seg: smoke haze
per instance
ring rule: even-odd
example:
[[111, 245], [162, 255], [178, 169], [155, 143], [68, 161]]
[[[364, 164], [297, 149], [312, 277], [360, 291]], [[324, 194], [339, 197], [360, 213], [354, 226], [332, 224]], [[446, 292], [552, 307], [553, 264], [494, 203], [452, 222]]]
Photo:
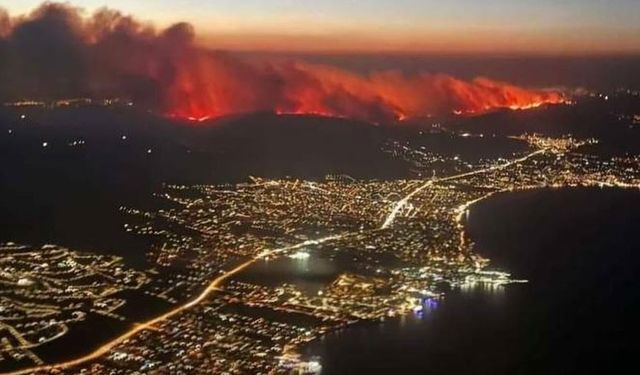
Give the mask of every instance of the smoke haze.
[[103, 9], [86, 18], [80, 9], [65, 4], [45, 3], [29, 15], [12, 17], [0, 9], [0, 100], [68, 98], [80, 96], [97, 97], [126, 97], [145, 107], [179, 118], [201, 119], [254, 111], [273, 111], [281, 113], [308, 113], [347, 117], [377, 122], [452, 113], [476, 114], [503, 108], [520, 109], [563, 101], [562, 93], [554, 91], [529, 89], [482, 77], [463, 80], [449, 75], [417, 71], [409, 73], [399, 70], [387, 69], [358, 73], [331, 65], [291, 59], [274, 62], [228, 54], [198, 47], [194, 42], [196, 32], [189, 23], [179, 23], [160, 31], [147, 24], [113, 10]]

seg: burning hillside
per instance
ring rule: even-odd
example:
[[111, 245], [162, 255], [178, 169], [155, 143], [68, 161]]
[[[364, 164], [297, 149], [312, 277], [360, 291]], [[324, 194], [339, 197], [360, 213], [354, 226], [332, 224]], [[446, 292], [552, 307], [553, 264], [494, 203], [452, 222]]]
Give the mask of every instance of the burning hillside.
[[160, 31], [116, 11], [104, 9], [88, 17], [84, 17], [81, 10], [63, 4], [46, 3], [27, 16], [11, 17], [0, 11], [0, 77], [4, 83], [0, 91], [0, 99], [49, 98], [84, 95], [91, 97], [125, 96], [147, 107], [175, 117], [197, 120], [244, 112], [269, 111], [280, 113], [318, 114], [379, 122], [452, 113], [463, 114], [479, 114], [498, 109], [524, 109], [563, 101], [562, 93], [553, 91], [527, 89], [485, 78], [478, 78], [468, 81], [442, 74], [423, 73], [408, 75], [400, 71], [379, 71], [363, 75], [333, 67], [299, 61], [277, 62], [259, 62], [201, 48], [194, 43], [194, 31], [192, 25], [180, 23]]

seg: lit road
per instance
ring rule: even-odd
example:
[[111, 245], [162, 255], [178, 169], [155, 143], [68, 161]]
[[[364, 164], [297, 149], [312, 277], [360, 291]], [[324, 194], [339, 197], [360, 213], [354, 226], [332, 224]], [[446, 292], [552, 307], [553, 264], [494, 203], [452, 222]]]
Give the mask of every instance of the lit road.
[[166, 313], [144, 323], [136, 324], [128, 331], [106, 343], [91, 353], [81, 357], [65, 362], [49, 365], [39, 366], [3, 374], [10, 375], [29, 374], [40, 371], [44, 372], [59, 369], [64, 369], [80, 365], [89, 361], [97, 359], [106, 354], [116, 346], [140, 332], [147, 329], [153, 329], [156, 324], [166, 320], [204, 301], [209, 295], [218, 290], [218, 287], [227, 279], [245, 269], [257, 261], [261, 259], [305, 247], [305, 246], [318, 245], [328, 241], [344, 238], [351, 233], [329, 236], [318, 239], [305, 241], [286, 247], [264, 251], [252, 258], [221, 275], [213, 280], [202, 293], [192, 300], [171, 310]]
[[[326, 242], [345, 238], [357, 233], [345, 233], [329, 236], [313, 240], [308, 240], [292, 245], [276, 249], [266, 250], [214, 279], [196, 298], [165, 313], [151, 320], [137, 324], [121, 335], [104, 344], [91, 353], [75, 359], [60, 363], [33, 367], [12, 372], [4, 373], [4, 375], [14, 375], [29, 374], [40, 371], [44, 372], [74, 367], [98, 358], [106, 354], [115, 347], [140, 332], [149, 329], [153, 330], [155, 325], [199, 304], [216, 291], [230, 277], [237, 274], [261, 259], [277, 255], [308, 246], [318, 245]], [[531, 153], [521, 158], [512, 160], [508, 162], [483, 169], [437, 179], [431, 179], [410, 192], [395, 204], [380, 229], [386, 229], [392, 225], [396, 217], [403, 208], [415, 195], [437, 182], [447, 181], [501, 169], [520, 163], [536, 155], [543, 153], [547, 150], [543, 149]]]
[[402, 199], [395, 203], [390, 213], [386, 218], [380, 229], [385, 229], [392, 225], [399, 213], [414, 196], [435, 183], [447, 181], [466, 177], [506, 168], [512, 165], [520, 163], [539, 154], [544, 153], [547, 149], [541, 149], [524, 156], [505, 163], [478, 170], [467, 172], [461, 174], [440, 178], [435, 178], [431, 179], [412, 191]]

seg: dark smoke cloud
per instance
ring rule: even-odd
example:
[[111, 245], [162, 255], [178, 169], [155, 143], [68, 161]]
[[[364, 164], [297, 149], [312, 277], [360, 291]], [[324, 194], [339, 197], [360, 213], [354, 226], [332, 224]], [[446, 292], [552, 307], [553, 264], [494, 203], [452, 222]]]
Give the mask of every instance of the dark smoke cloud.
[[376, 121], [455, 112], [480, 113], [497, 108], [525, 108], [546, 103], [558, 103], [563, 99], [559, 93], [525, 89], [482, 78], [471, 81], [462, 81], [446, 75], [420, 73], [409, 76], [397, 71], [376, 72], [363, 76], [333, 67], [296, 61], [273, 63], [259, 63], [200, 48], [194, 44], [195, 32], [191, 24], [179, 23], [159, 32], [152, 26], [113, 10], [103, 9], [86, 18], [82, 10], [66, 4], [45, 3], [29, 15], [11, 18], [0, 9], [0, 101], [22, 99], [49, 99], [80, 96], [101, 97], [127, 97], [137, 103], [173, 116], [187, 118], [206, 118], [241, 112], [265, 110], [293, 113], [314, 113]]
[[86, 79], [86, 42], [83, 36], [83, 22], [77, 10], [69, 7], [55, 4], [46, 4], [27, 17], [14, 20], [5, 20], [9, 28], [3, 32], [2, 50], [1, 76], [4, 83], [1, 90], [2, 97], [19, 96], [36, 96], [56, 93], [63, 96], [83, 92], [83, 83]]
[[[0, 11], [0, 76], [4, 84], [0, 87], [0, 99], [40, 98], [45, 99], [85, 95], [96, 96], [128, 96], [158, 103], [153, 97], [161, 88], [162, 80], [170, 80], [171, 63], [167, 56], [177, 51], [182, 44], [191, 44], [193, 32], [189, 25], [179, 24], [158, 35], [154, 29], [116, 11], [105, 9], [98, 11], [90, 17], [83, 17], [80, 9], [66, 4], [54, 3], [45, 3], [30, 14], [22, 17], [10, 18], [5, 11]], [[152, 74], [154, 69], [158, 69], [156, 78]]]

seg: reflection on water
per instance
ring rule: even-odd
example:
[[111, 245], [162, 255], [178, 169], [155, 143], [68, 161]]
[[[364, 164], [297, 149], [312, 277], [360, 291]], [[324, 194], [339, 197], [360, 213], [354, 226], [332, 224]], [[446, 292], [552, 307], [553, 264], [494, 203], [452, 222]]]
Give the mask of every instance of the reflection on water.
[[[305, 356], [320, 356], [324, 375], [365, 373], [370, 374], [465, 374], [469, 373], [526, 374], [604, 373], [621, 364], [635, 365], [635, 335], [632, 329], [640, 313], [639, 282], [637, 271], [640, 267], [640, 238], [637, 234], [637, 213], [640, 208], [639, 192], [592, 189], [573, 189], [506, 194], [498, 196], [473, 207], [468, 230], [483, 255], [491, 259], [493, 264], [513, 273], [514, 277], [527, 279], [530, 283], [502, 286], [479, 283], [463, 285], [446, 291], [446, 297], [439, 301], [424, 300], [422, 307], [407, 315], [373, 323], [363, 323], [332, 333], [302, 349]], [[314, 293], [354, 266], [321, 253], [310, 252], [308, 257], [283, 258], [261, 262], [240, 277], [257, 284], [278, 285], [289, 282], [310, 293]]]
[[[340, 373], [360, 373], [363, 369], [361, 360], [379, 367], [378, 358], [387, 358], [388, 371], [378, 372], [373, 368], [366, 371], [376, 373], [389, 373], [398, 367], [398, 358], [390, 357], [399, 347], [403, 356], [408, 354], [420, 358], [424, 337], [434, 330], [434, 326], [447, 327], [450, 335], [457, 329], [464, 329], [465, 324], [442, 322], [443, 316], [447, 319], [455, 315], [455, 311], [465, 311], [468, 315], [464, 320], [468, 324], [475, 325], [477, 305], [490, 310], [496, 317], [495, 311], [501, 309], [505, 296], [505, 287], [494, 283], [470, 282], [455, 288], [445, 290], [447, 296], [443, 299], [424, 297], [421, 304], [410, 313], [378, 322], [363, 322], [354, 326], [336, 331], [300, 349], [307, 358], [319, 358], [325, 374]], [[314, 249], [305, 249], [296, 253], [273, 259], [261, 260], [234, 278], [238, 281], [273, 287], [277, 287], [283, 284], [292, 284], [305, 293], [312, 295], [325, 288], [345, 272], [351, 272], [358, 268], [351, 257], [340, 257], [333, 253], [327, 253]], [[408, 356], [402, 363], [411, 365], [412, 361]], [[414, 364], [406, 368], [409, 373], [414, 370]], [[389, 344], [397, 349], [388, 351]]]
[[496, 297], [499, 296], [503, 296], [505, 292], [505, 286], [500, 284], [492, 283], [462, 283], [458, 288], [460, 292], [465, 293], [481, 293], [489, 295]]
[[281, 257], [274, 259], [260, 260], [249, 269], [235, 277], [235, 280], [260, 285], [275, 287], [285, 284], [291, 284], [295, 286], [300, 290], [310, 295], [315, 294], [320, 290], [333, 281], [343, 272], [343, 266], [342, 261], [318, 254], [316, 251], [308, 250], [304, 250], [289, 256]]
[[422, 311], [375, 323], [365, 323], [332, 333], [322, 339], [308, 345], [302, 351], [309, 356], [320, 356], [324, 374], [345, 374], [366, 373], [370, 374], [473, 373], [468, 366], [471, 362], [463, 360], [465, 351], [476, 350], [476, 345], [491, 348], [497, 353], [506, 351], [498, 345], [492, 345], [491, 336], [483, 334], [483, 327], [497, 324], [501, 319], [509, 291], [521, 286], [491, 287], [478, 284], [448, 291], [447, 297], [441, 300], [424, 300]]
[[305, 354], [321, 356], [324, 375], [365, 373], [370, 374], [534, 374], [607, 373], [623, 364], [635, 366], [637, 336], [631, 327], [637, 326], [640, 303], [637, 291], [640, 286], [637, 271], [640, 267], [640, 238], [637, 234], [637, 213], [640, 208], [640, 192], [591, 189], [568, 189], [551, 191], [536, 191], [498, 196], [473, 207], [469, 227], [472, 237], [492, 263], [513, 273], [514, 277], [528, 279], [529, 283], [504, 286], [470, 284], [448, 291], [445, 298], [433, 308], [370, 326], [365, 324], [331, 334], [305, 348]]

